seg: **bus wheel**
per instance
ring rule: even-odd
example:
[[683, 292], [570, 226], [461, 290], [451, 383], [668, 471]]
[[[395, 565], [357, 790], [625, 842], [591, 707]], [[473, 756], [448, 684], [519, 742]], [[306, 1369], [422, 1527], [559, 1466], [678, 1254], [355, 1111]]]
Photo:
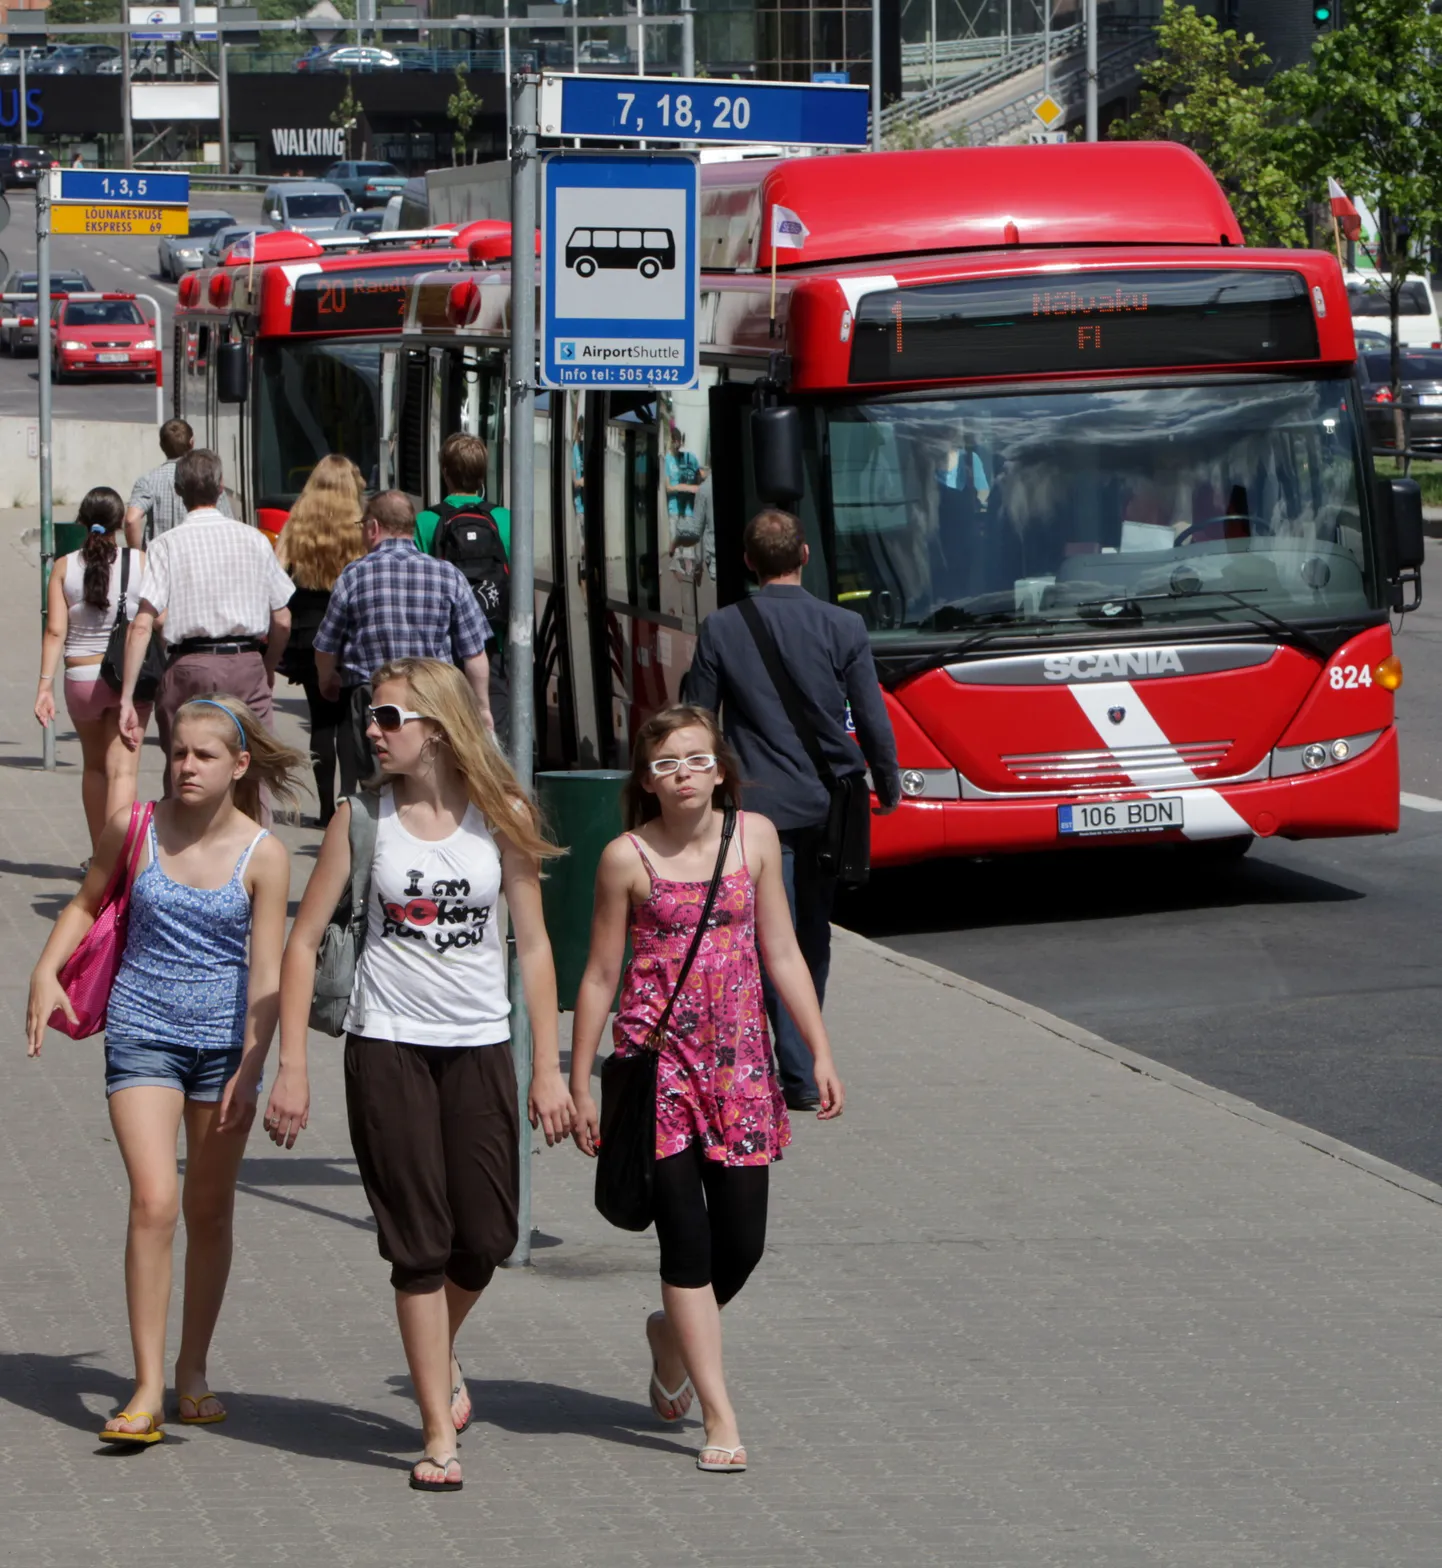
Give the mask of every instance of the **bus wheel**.
[[646, 257], [639, 264], [638, 270], [643, 278], [651, 280], [659, 276], [660, 264], [654, 257]]
[[592, 257], [583, 256], [576, 261], [574, 269], [579, 277], [586, 278], [593, 276], [596, 270], [596, 262]]

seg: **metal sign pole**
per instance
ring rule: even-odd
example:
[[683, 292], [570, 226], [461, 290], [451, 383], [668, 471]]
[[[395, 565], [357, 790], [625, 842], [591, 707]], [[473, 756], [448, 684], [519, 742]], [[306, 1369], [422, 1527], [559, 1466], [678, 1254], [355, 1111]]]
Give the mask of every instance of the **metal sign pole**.
[[[510, 375], [510, 617], [507, 640], [507, 669], [511, 688], [510, 727], [512, 762], [518, 781], [529, 795], [533, 784], [534, 716], [534, 462], [535, 441], [536, 285], [535, 261], [538, 76], [521, 71], [512, 80], [511, 208], [512, 224]], [[508, 1266], [525, 1266], [531, 1262], [531, 1130], [526, 1112], [533, 1057], [531, 1026], [512, 935], [509, 950], [509, 990], [511, 1001], [511, 1045], [520, 1101], [518, 1242]]]
[[19, 48], [19, 99], [17, 111], [17, 137], [19, 144], [23, 146], [27, 144], [27, 67], [28, 45], [25, 35], [21, 34], [21, 40]]
[[[50, 311], [51, 276], [50, 267], [50, 210], [52, 171], [42, 170], [35, 184], [37, 252], [37, 297], [36, 302], [38, 393], [39, 474], [42, 631], [45, 623], [50, 572], [53, 566], [55, 545], [52, 498], [52, 410]], [[44, 769], [53, 770], [56, 766], [55, 739], [56, 720], [43, 729], [42, 758]]]
[[871, 73], [870, 90], [871, 122], [870, 143], [872, 151], [880, 151], [882, 144], [882, 128], [881, 47], [882, 33], [880, 0], [872, 0], [871, 15]]
[[1043, 96], [1050, 96], [1051, 76], [1051, 21], [1053, 0], [1042, 0], [1043, 15], [1044, 63]]
[[122, 40], [122, 166], [128, 170], [134, 165], [134, 144], [132, 114], [132, 54], [133, 40], [128, 31]]
[[218, 40], [218, 52], [219, 104], [221, 156], [219, 171], [220, 176], [227, 176], [231, 173], [229, 84], [228, 79], [228, 45], [222, 30]]

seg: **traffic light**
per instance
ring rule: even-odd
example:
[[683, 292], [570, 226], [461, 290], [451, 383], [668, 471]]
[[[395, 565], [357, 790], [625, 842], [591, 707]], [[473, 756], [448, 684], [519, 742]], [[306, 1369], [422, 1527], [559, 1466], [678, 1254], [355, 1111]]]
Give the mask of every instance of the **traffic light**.
[[1314, 0], [1312, 8], [1312, 18], [1314, 29], [1320, 31], [1332, 29], [1338, 25], [1338, 6], [1335, 0]]

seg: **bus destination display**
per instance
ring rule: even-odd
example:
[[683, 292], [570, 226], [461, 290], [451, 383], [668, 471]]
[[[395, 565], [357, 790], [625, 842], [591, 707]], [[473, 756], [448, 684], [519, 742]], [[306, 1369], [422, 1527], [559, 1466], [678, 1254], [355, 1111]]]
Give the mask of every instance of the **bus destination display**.
[[295, 281], [291, 328], [296, 333], [337, 331], [394, 330], [404, 324], [410, 284], [420, 272], [432, 270], [442, 263], [433, 260], [404, 267], [376, 268], [346, 272], [319, 272], [302, 275]]
[[850, 373], [852, 383], [1085, 371], [1275, 363], [1315, 358], [1318, 352], [1317, 326], [1301, 274], [1239, 269], [1096, 272], [960, 282], [883, 291], [862, 296], [856, 313]]

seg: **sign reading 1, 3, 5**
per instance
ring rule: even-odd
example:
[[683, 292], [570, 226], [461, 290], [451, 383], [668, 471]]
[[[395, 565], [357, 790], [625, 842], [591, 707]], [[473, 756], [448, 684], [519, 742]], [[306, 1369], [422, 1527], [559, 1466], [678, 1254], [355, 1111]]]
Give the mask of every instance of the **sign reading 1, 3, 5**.
[[867, 87], [666, 78], [543, 75], [540, 94], [540, 130], [543, 135], [620, 140], [772, 143], [781, 145], [860, 146], [867, 145], [869, 97]]
[[59, 170], [59, 193], [54, 199], [64, 202], [108, 203], [121, 202], [138, 202], [163, 205], [186, 205], [189, 197], [189, 178], [187, 174], [160, 173], [113, 170]]

